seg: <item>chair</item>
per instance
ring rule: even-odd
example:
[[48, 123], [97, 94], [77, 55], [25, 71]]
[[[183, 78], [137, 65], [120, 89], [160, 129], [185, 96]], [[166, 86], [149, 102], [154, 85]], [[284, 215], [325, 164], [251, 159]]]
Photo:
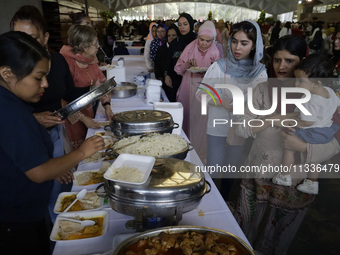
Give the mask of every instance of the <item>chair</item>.
[[114, 48], [114, 55], [129, 55], [129, 52], [124, 43], [120, 42], [119, 42], [117, 46], [117, 47]]

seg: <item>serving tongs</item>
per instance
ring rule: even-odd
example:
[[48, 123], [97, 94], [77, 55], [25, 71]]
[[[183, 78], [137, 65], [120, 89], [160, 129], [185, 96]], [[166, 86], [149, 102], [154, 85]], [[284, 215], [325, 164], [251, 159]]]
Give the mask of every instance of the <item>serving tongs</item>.
[[153, 135], [154, 134], [144, 134], [140, 136], [139, 140], [134, 141], [130, 143], [117, 148], [113, 148], [113, 145], [112, 147], [107, 149], [105, 152], [106, 155], [110, 157], [114, 157], [117, 156], [117, 151], [118, 151], [129, 146], [134, 144], [140, 141], [142, 138]]

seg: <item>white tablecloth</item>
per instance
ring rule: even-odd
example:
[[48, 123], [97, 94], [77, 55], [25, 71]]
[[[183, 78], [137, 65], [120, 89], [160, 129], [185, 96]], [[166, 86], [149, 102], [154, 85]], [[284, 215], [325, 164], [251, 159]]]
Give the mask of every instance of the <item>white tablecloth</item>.
[[142, 46], [128, 46], [125, 48], [127, 48], [130, 55], [142, 55], [141, 52], [142, 48], [143, 49], [145, 48]]
[[[143, 55], [117, 55], [119, 56], [115, 56], [112, 60], [112, 65], [118, 65], [117, 60], [122, 57], [123, 58], [125, 63], [124, 67], [113, 68], [109, 70], [107, 70], [107, 78], [115, 77], [116, 82], [120, 82], [125, 81], [130, 82], [134, 82], [134, 77], [142, 72], [148, 72], [146, 65], [145, 60]], [[154, 78], [154, 73], [151, 73], [151, 78], [155, 79]]]
[[123, 43], [128, 46], [133, 46], [131, 45], [135, 42], [140, 42], [140, 40], [118, 40], [116, 41], [115, 42], [115, 46], [117, 46], [117, 44], [122, 42]]
[[[231, 233], [239, 237], [248, 244], [250, 244], [240, 228], [232, 214], [209, 175], [205, 174], [206, 179], [211, 185], [211, 192], [204, 195], [198, 207], [191, 211], [183, 214], [183, 218], [178, 225], [189, 225], [202, 226], [220, 229]], [[110, 208], [106, 208], [109, 212], [109, 223], [108, 232], [103, 236], [95, 238], [89, 239], [57, 242], [54, 250], [53, 255], [66, 255], [64, 254], [76, 255], [103, 254], [108, 251], [111, 250], [108, 254], [124, 239], [128, 237], [136, 231], [125, 228], [125, 223], [134, 217], [124, 215], [116, 212]], [[111, 100], [111, 106], [114, 112], [141, 109], [153, 109], [152, 105], [145, 104], [144, 97], [137, 95], [128, 99], [115, 99]], [[202, 163], [194, 150], [188, 153], [187, 160], [201, 167]], [[96, 116], [97, 119], [103, 119], [105, 115], [103, 107], [100, 104]], [[79, 166], [78, 171], [90, 168], [85, 164]], [[87, 136], [92, 136], [97, 130], [89, 129]], [[185, 137], [185, 135], [182, 131], [182, 136]]]

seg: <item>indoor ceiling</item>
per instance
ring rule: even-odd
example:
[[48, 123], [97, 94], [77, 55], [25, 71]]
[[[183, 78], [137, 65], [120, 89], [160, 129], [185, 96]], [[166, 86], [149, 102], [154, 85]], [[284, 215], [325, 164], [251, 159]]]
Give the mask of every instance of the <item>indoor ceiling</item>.
[[[298, 0], [95, 0], [108, 6], [111, 10], [118, 11], [128, 8], [144, 5], [161, 3], [178, 2], [200, 2], [222, 4], [243, 7], [259, 11], [264, 10], [268, 13], [275, 15], [293, 11], [297, 9]], [[322, 0], [323, 4], [334, 3], [339, 3], [339, 0]]]

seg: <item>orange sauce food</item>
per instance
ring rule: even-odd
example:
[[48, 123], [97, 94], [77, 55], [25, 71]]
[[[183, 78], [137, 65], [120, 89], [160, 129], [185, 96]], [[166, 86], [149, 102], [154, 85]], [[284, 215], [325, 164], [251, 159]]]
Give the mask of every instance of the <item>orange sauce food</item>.
[[146, 254], [145, 251], [152, 251], [152, 255], [174, 255], [197, 254], [218, 254], [241, 255], [247, 255], [254, 254], [249, 251], [239, 242], [231, 237], [220, 234], [207, 231], [207, 232], [188, 231], [181, 233], [171, 233], [162, 232], [157, 236], [141, 239], [131, 244], [119, 251], [118, 255], [142, 254]]
[[104, 218], [102, 217], [96, 217], [92, 218], [83, 218], [80, 220], [92, 220], [96, 222], [96, 224], [95, 225], [83, 228], [82, 230], [76, 233], [72, 234], [71, 234], [66, 238], [61, 238], [59, 235], [59, 240], [69, 240], [82, 239], [94, 237], [102, 235], [103, 231], [103, 226]]
[[[60, 211], [63, 212], [76, 198], [76, 194], [74, 194], [72, 195], [63, 197], [62, 202], [61, 200], [61, 204]], [[83, 210], [81, 202], [78, 199], [73, 206], [68, 210], [70, 211], [78, 211]]]

